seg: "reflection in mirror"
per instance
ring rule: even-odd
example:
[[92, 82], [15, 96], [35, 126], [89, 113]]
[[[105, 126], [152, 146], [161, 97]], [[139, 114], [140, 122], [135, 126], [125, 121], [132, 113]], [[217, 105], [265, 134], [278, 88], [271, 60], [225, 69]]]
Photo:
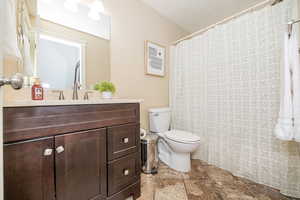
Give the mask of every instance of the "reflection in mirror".
[[32, 83], [35, 78], [40, 78], [44, 87], [52, 89], [72, 89], [75, 75], [74, 70], [77, 62], [80, 61], [80, 70], [78, 79], [82, 88], [91, 89], [94, 84], [98, 82], [110, 80], [110, 16], [103, 12], [103, 8], [99, 8], [97, 18], [91, 10], [94, 0], [89, 1], [81, 0], [77, 1], [76, 12], [71, 11], [65, 5], [66, 0], [53, 0], [49, 1], [41, 0], [16, 0], [17, 4], [17, 22], [18, 38], [17, 36], [18, 46], [22, 58], [16, 61], [11, 59], [5, 60], [5, 65], [14, 66], [9, 68], [5, 68], [5, 76], [10, 76], [17, 72], [24, 74], [26, 76], [25, 83], [25, 87], [31, 87]]
[[[36, 75], [41, 81], [43, 83], [49, 84], [49, 79], [45, 79], [42, 77], [38, 77], [41, 75], [41, 71], [45, 71], [45, 69], [41, 70], [39, 68], [47, 68], [51, 77], [56, 79], [58, 75], [69, 81], [69, 84], [74, 81], [74, 69], [78, 60], [81, 59], [80, 79], [82, 88], [91, 89], [94, 84], [100, 81], [110, 80], [110, 41], [102, 38], [67, 27], [41, 19], [39, 23], [39, 36], [37, 47], [37, 58]], [[73, 49], [75, 47], [79, 48], [79, 57], [73, 58], [77, 61], [72, 61], [71, 65], [73, 66], [73, 72], [67, 71], [66, 72], [61, 62], [68, 62], [66, 61], [61, 61], [62, 58], [67, 59], [65, 48]], [[54, 87], [53, 84], [50, 84], [50, 89], [72, 89], [73, 83], [71, 87], [62, 84]], [[45, 36], [48, 36], [48, 42], [44, 41]], [[50, 46], [52, 48], [49, 53]], [[57, 50], [53, 50], [54, 47]]]
[[39, 40], [38, 44], [37, 61], [37, 65], [36, 74], [43, 82], [43, 88], [58, 89], [62, 90], [65, 89], [72, 89], [74, 82], [75, 68], [78, 63], [80, 67], [80, 73], [78, 74], [78, 78], [80, 85], [85, 86], [85, 49], [85, 45], [75, 42], [53, 37], [48, 35], [41, 34]]

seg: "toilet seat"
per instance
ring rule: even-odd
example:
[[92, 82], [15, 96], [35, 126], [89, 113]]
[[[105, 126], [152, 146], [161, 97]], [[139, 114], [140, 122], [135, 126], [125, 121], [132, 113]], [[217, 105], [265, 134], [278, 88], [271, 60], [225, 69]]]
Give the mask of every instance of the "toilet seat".
[[199, 143], [200, 141], [200, 137], [192, 133], [184, 131], [178, 130], [172, 130], [170, 131], [164, 133], [164, 134], [166, 138], [175, 142], [188, 144], [195, 143]]

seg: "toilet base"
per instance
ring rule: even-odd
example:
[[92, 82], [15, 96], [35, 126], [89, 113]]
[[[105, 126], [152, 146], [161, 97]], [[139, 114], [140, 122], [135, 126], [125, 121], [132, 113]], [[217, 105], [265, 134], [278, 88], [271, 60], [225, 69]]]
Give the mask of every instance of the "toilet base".
[[173, 152], [170, 158], [170, 164], [169, 166], [175, 170], [182, 172], [189, 172], [191, 169], [191, 164], [190, 153], [177, 153]]
[[159, 139], [158, 144], [158, 156], [160, 160], [171, 168], [177, 171], [182, 172], [189, 172], [191, 169], [191, 164], [190, 153], [177, 153], [172, 150], [169, 146], [163, 139]]

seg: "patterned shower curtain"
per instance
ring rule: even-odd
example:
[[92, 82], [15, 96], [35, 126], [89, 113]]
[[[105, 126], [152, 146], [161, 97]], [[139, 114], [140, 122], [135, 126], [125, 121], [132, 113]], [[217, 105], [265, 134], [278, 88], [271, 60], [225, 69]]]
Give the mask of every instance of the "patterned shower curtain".
[[283, 55], [283, 40], [287, 22], [292, 19], [297, 6], [297, 0], [287, 0], [275, 6], [268, 6], [260, 10], [246, 14], [225, 24], [216, 27], [192, 39], [184, 41], [173, 47], [172, 54], [171, 83], [170, 88], [172, 112], [172, 127], [178, 129], [182, 129], [193, 132], [199, 135], [202, 141], [199, 149], [192, 157], [203, 160], [209, 163], [230, 171], [234, 174], [278, 189], [286, 195], [300, 198], [300, 143], [279, 141], [274, 135], [274, 129], [278, 117], [280, 96], [280, 67]]

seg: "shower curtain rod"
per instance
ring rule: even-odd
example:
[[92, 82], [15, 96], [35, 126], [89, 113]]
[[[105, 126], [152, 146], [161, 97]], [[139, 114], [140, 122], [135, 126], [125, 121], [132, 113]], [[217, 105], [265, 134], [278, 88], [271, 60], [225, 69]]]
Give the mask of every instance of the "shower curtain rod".
[[[297, 23], [300, 23], [300, 19], [296, 20], [292, 20], [289, 22], [288, 23], [288, 31], [289, 39], [291, 37], [293, 28], [293, 25]], [[299, 54], [300, 52], [300, 47], [299, 49]]]
[[251, 12], [258, 9], [271, 4], [272, 6], [277, 4], [278, 3], [284, 1], [282, 0], [266, 0], [266, 1], [259, 3], [255, 5], [254, 6], [244, 10], [232, 16], [226, 18], [216, 23], [198, 31], [193, 33], [178, 40], [174, 42], [173, 41], [173, 45], [176, 45], [181, 42], [185, 40], [186, 40], [190, 39], [207, 31], [221, 24], [223, 24], [234, 19], [243, 15], [249, 12]]
[[288, 23], [289, 25], [293, 25], [297, 23], [300, 23], [300, 19], [296, 20], [293, 20]]

